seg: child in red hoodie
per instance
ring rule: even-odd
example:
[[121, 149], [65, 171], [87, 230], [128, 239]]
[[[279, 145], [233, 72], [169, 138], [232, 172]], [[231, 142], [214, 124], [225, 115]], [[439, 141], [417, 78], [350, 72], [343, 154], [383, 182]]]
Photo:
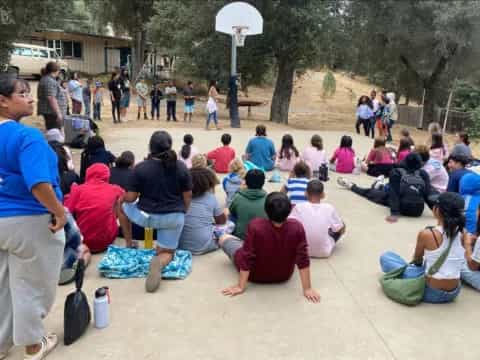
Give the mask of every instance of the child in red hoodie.
[[230, 146], [231, 140], [231, 134], [223, 134], [221, 138], [222, 146], [208, 153], [207, 156], [208, 159], [214, 161], [214, 168], [217, 173], [229, 173], [229, 165], [231, 161], [235, 158], [235, 150]]
[[[89, 167], [86, 172], [86, 180], [84, 184], [73, 186], [69, 195], [65, 200], [65, 205], [74, 217], [84, 238], [84, 242], [93, 253], [103, 252], [113, 243], [118, 233], [118, 228], [117, 221], [119, 209], [118, 201], [124, 195], [124, 191], [120, 186], [109, 184], [110, 172], [109, 168], [105, 164], [98, 163]], [[120, 221], [122, 229], [129, 224]]]

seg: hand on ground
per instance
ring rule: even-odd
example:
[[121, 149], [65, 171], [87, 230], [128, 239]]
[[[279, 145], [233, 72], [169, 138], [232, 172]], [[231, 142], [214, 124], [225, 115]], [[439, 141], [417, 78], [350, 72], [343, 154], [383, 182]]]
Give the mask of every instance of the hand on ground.
[[235, 285], [222, 290], [222, 294], [226, 296], [230, 296], [231, 297], [242, 294], [245, 290], [245, 289], [237, 285]]
[[319, 293], [315, 290], [310, 288], [311, 289], [308, 289], [304, 290], [304, 295], [307, 300], [314, 303], [319, 303], [321, 298]]

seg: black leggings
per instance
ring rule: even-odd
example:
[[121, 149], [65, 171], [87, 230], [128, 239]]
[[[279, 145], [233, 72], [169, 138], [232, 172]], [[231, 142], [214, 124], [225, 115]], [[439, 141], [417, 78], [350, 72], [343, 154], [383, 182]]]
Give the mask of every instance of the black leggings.
[[360, 126], [363, 125], [364, 132], [365, 136], [367, 136], [368, 138], [370, 131], [370, 120], [368, 119], [363, 119], [359, 117], [358, 116], [357, 121], [355, 126], [357, 134], [360, 134]]
[[[115, 101], [112, 101], [112, 113], [113, 121], [114, 123], [119, 122], [120, 122], [120, 99], [115, 99]], [[117, 113], [117, 117], [116, 115], [115, 113]]]

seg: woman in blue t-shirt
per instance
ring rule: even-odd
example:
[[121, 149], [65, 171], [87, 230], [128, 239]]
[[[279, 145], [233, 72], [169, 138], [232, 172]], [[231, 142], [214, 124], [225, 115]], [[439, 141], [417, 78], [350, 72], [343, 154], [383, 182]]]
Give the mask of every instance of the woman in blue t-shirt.
[[32, 115], [34, 102], [30, 94], [28, 83], [10, 76], [0, 74], [0, 152], [0, 302], [2, 309], [2, 325], [0, 329], [0, 359], [4, 359], [12, 346], [25, 346], [25, 358], [43, 358], [58, 344], [57, 336], [53, 334], [46, 334], [42, 322], [53, 304], [62, 261], [65, 238], [63, 228], [66, 223], [66, 213], [60, 201], [62, 196], [59, 185], [56, 155], [38, 130], [20, 124], [20, 118]]
[[[190, 174], [185, 165], [177, 159], [176, 153], [172, 149], [172, 138], [166, 131], [157, 131], [152, 134], [150, 141], [150, 154], [146, 160], [136, 165], [127, 185], [127, 192], [124, 197], [124, 201], [120, 215], [122, 221], [130, 221], [144, 228], [152, 228], [157, 230], [157, 255], [151, 261], [149, 274], [146, 281], [146, 292], [153, 292], [158, 289], [160, 282], [162, 269], [173, 259], [173, 255], [178, 246], [180, 236], [184, 226], [185, 214], [189, 207], [192, 197], [192, 182]], [[133, 240], [131, 231], [124, 233], [125, 240], [129, 243]]]
[[266, 171], [269, 171], [273, 169], [275, 163], [276, 153], [274, 145], [272, 141], [267, 137], [266, 128], [264, 125], [258, 125], [256, 128], [256, 134], [255, 138], [251, 139], [248, 144], [246, 150], [245, 159], [251, 161], [252, 163]]

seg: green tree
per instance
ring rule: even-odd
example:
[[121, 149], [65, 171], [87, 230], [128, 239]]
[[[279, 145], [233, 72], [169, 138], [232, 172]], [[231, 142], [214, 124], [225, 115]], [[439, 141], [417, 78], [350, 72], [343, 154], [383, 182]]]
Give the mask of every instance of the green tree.
[[40, 30], [48, 28], [62, 28], [63, 24], [62, 19], [66, 17], [73, 5], [73, 0], [42, 0], [38, 1], [22, 0], [1, 0], [0, 5], [0, 65], [8, 63], [10, 55], [9, 52], [12, 43], [21, 39], [34, 30]]
[[479, 20], [479, 2], [454, 0], [446, 2], [431, 0], [416, 1], [412, 0], [398, 1], [390, 0], [363, 1], [345, 1], [348, 30], [352, 37], [356, 60], [350, 57], [350, 65], [355, 72], [366, 74], [383, 86], [420, 100], [425, 88], [424, 124], [433, 121], [435, 108], [446, 95], [445, 89], [450, 88], [454, 80], [462, 71], [461, 64], [467, 62], [468, 58], [473, 55], [479, 43], [473, 40]]
[[[110, 23], [117, 32], [127, 34], [132, 37], [133, 41], [132, 52], [132, 77], [135, 78], [143, 65], [145, 53], [147, 46], [148, 35], [147, 32], [148, 23], [156, 13], [155, 3], [160, 0], [105, 0], [101, 2], [103, 6], [99, 6], [99, 0], [85, 0], [87, 7], [92, 11], [96, 11], [97, 15], [98, 20], [103, 19], [104, 22]], [[163, 4], [169, 3], [166, 0]], [[101, 12], [101, 17], [98, 16]]]

